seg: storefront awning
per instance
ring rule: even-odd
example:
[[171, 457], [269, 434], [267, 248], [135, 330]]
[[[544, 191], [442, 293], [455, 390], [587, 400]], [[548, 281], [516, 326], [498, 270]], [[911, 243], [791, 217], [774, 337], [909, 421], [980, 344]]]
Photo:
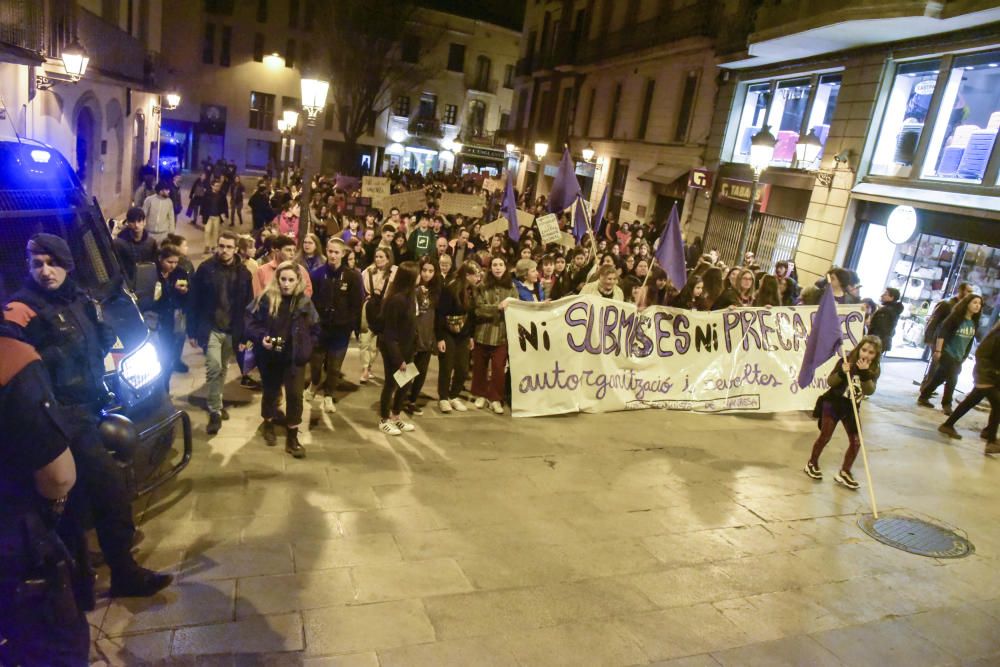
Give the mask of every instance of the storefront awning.
[[686, 175], [690, 170], [690, 166], [667, 165], [659, 164], [645, 172], [638, 177], [639, 180], [666, 185], [671, 185], [681, 177]]
[[1000, 197], [931, 190], [922, 188], [906, 187], [876, 183], [860, 183], [852, 191], [852, 195], [858, 199], [889, 204], [913, 204], [926, 209], [966, 216], [1000, 220]]

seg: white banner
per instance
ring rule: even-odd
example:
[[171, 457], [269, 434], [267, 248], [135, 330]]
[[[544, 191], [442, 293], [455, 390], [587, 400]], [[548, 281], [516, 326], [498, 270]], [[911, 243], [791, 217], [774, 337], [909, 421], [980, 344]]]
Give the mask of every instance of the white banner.
[[[656, 307], [639, 312], [633, 305], [588, 295], [569, 297], [550, 303], [510, 302], [505, 312], [511, 371], [513, 415], [523, 417], [576, 412], [602, 412], [650, 408], [705, 412], [776, 412], [812, 409], [818, 396], [827, 389], [826, 379], [836, 360], [830, 360], [817, 371], [813, 383], [803, 390], [796, 382], [816, 307], [748, 308], [708, 312]], [[847, 351], [863, 336], [862, 306], [838, 306]]]

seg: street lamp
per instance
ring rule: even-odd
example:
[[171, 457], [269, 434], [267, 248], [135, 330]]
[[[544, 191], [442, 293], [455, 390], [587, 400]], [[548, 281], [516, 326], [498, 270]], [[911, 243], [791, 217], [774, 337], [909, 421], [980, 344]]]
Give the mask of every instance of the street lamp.
[[507, 153], [510, 154], [514, 153], [517, 149], [517, 146], [513, 143], [507, 143], [505, 147]]
[[294, 158], [294, 137], [291, 135], [297, 126], [298, 118], [299, 113], [292, 110], [285, 110], [282, 117], [276, 121], [276, 126], [281, 136], [280, 167], [279, 184], [283, 186], [287, 185], [288, 179], [288, 171], [291, 163]]
[[748, 205], [747, 216], [741, 231], [736, 261], [741, 262], [745, 256], [749, 239], [749, 235], [752, 224], [755, 199], [760, 176], [769, 165], [773, 156], [776, 139], [770, 131], [769, 126], [765, 125], [751, 140], [750, 159], [750, 165], [753, 175]]
[[272, 69], [278, 69], [284, 67], [285, 63], [285, 59], [281, 55], [276, 52], [274, 52], [263, 57], [262, 61], [265, 66]]
[[161, 165], [160, 158], [162, 139], [162, 113], [164, 109], [171, 110], [178, 108], [181, 100], [180, 94], [176, 92], [168, 92], [158, 98], [159, 104], [153, 106], [152, 111], [157, 120], [157, 135], [155, 165], [155, 177], [158, 185], [160, 178], [160, 169]]
[[534, 153], [539, 162], [543, 161], [547, 154], [549, 149], [548, 143], [544, 142], [536, 142], [534, 145]]
[[309, 219], [311, 199], [311, 181], [310, 164], [311, 150], [317, 118], [326, 107], [326, 102], [330, 86], [330, 82], [314, 76], [304, 76], [301, 80], [302, 108], [306, 115], [306, 122], [302, 161], [302, 200], [297, 245], [301, 250], [306, 234], [309, 230]]
[[62, 49], [61, 58], [65, 72], [65, 77], [51, 73], [35, 75], [35, 87], [39, 90], [48, 90], [57, 82], [74, 83], [78, 82], [86, 72], [90, 59], [87, 52], [76, 38], [72, 43]]
[[823, 143], [812, 128], [806, 136], [797, 143], [795, 147], [796, 161], [799, 166], [806, 169], [815, 162], [823, 148]]
[[596, 152], [591, 143], [584, 148], [582, 150], [582, 155], [585, 162], [591, 162], [594, 158]]

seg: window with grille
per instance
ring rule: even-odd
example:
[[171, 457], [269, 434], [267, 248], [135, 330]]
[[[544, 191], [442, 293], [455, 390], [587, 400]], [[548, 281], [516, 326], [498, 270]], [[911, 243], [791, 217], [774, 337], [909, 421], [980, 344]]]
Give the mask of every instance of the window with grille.
[[443, 119], [444, 124], [453, 125], [457, 122], [457, 113], [458, 109], [457, 105], [450, 104], [445, 107], [444, 121]]
[[398, 116], [408, 117], [410, 114], [410, 97], [405, 95], [397, 97], [394, 110], [394, 114]]

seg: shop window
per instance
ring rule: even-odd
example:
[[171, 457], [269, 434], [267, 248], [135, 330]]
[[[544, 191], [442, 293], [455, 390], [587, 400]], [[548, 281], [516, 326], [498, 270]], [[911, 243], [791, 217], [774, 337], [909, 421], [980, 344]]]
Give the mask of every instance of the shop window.
[[908, 177], [910, 173], [927, 116], [939, 73], [940, 60], [900, 64], [894, 78], [871, 166], [871, 174], [878, 175]]
[[921, 176], [927, 178], [956, 180], [962, 182], [981, 183], [1000, 127], [1000, 52], [974, 54], [956, 58], [946, 81], [941, 103], [929, 143], [928, 151]]
[[[808, 121], [804, 128], [806, 135], [813, 133], [819, 140], [821, 145], [825, 147], [841, 87], [841, 74], [828, 74], [820, 77], [816, 88], [815, 97], [809, 114]], [[823, 148], [821, 148], [817, 156], [817, 161], [823, 154]]]
[[770, 82], [750, 84], [746, 90], [746, 95], [737, 130], [733, 161], [745, 163], [749, 162], [751, 141], [753, 136], [762, 129], [771, 97], [771, 86]]
[[768, 124], [776, 140], [771, 165], [790, 166], [795, 158], [795, 146], [798, 142], [811, 90], [811, 82], [808, 78], [778, 82], [768, 117]]

